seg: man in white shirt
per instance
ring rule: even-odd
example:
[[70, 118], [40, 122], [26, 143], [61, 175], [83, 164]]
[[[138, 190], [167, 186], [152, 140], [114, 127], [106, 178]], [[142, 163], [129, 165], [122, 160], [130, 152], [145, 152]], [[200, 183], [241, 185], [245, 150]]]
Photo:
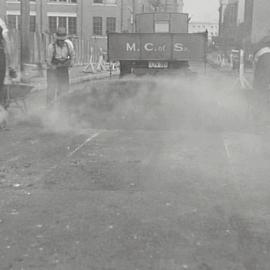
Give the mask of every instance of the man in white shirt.
[[59, 28], [55, 36], [55, 41], [48, 46], [47, 69], [47, 104], [54, 102], [60, 96], [64, 94], [62, 93], [68, 92], [69, 88], [69, 68], [73, 66], [75, 55], [74, 47], [71, 41], [67, 40], [66, 32], [64, 28]]

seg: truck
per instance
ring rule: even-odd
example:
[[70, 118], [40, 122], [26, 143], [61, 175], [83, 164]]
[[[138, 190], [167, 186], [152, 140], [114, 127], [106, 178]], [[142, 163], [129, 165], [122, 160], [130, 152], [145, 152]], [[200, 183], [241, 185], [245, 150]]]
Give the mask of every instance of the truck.
[[135, 33], [108, 33], [108, 58], [110, 62], [120, 61], [120, 75], [123, 76], [132, 72], [136, 74], [155, 73], [162, 70], [175, 70], [177, 69], [188, 70], [190, 61], [206, 62], [207, 40], [207, 32], [190, 34], [188, 31], [188, 14], [184, 13], [150, 13], [136, 14], [135, 19]]

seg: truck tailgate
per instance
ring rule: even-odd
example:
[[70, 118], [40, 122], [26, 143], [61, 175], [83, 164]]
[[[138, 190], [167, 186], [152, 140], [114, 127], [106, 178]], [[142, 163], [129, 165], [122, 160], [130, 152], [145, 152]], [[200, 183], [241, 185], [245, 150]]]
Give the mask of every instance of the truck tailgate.
[[207, 41], [207, 37], [206, 33], [196, 33], [192, 34], [184, 33], [175, 34], [167, 33], [152, 33], [148, 34], [142, 33], [108, 33], [108, 55], [110, 61], [127, 60], [142, 60], [155, 61], [153, 60], [162, 61], [204, 61], [206, 57]]

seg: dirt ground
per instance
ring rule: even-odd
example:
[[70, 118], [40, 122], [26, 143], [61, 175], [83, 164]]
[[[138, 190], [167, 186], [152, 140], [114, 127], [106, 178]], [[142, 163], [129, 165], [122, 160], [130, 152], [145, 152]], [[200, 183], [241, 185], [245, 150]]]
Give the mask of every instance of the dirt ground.
[[232, 79], [210, 76], [211, 77], [187, 78], [168, 78], [139, 80], [133, 79], [102, 81], [84, 85], [63, 99], [60, 103], [46, 110], [40, 102], [45, 97], [41, 92], [28, 100], [29, 111], [27, 115], [21, 115], [17, 108], [11, 108], [11, 119], [7, 130], [0, 132], [0, 269], [27, 270], [127, 270], [176, 270], [180, 269], [203, 270], [268, 270], [270, 247], [269, 185], [270, 134], [267, 123], [261, 124], [250, 120], [247, 94], [232, 88]]

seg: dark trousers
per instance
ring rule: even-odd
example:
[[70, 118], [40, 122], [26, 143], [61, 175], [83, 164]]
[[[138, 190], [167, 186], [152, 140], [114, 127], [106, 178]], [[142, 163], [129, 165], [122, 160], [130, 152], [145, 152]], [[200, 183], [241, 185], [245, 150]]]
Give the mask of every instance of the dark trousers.
[[4, 49], [0, 48], [0, 105], [4, 106], [6, 101], [6, 91], [4, 86], [4, 82], [6, 71], [6, 59]]
[[258, 61], [256, 64], [254, 74], [254, 88], [258, 91], [264, 91], [269, 90], [270, 82], [270, 53], [266, 53], [259, 57]]
[[69, 91], [69, 72], [68, 67], [62, 67], [54, 70], [52, 69], [48, 69], [47, 72], [47, 104], [49, 104], [56, 101], [62, 96]]

